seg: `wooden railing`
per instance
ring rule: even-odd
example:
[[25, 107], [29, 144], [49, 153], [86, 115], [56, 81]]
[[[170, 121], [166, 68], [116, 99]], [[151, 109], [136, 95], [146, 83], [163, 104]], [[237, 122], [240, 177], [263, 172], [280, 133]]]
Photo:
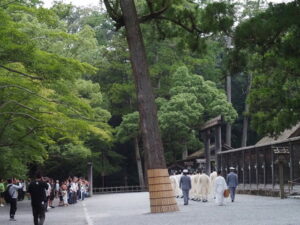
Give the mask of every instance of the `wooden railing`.
[[295, 179], [291, 181], [289, 179], [288, 183], [289, 193], [291, 194], [294, 190], [295, 188], [297, 191], [296, 187], [298, 187], [298, 193], [300, 190], [300, 178], [296, 178], [298, 179]]
[[113, 193], [118, 193], [135, 192], [142, 192], [147, 191], [147, 187], [143, 186], [121, 186], [117, 187], [94, 187], [93, 189], [93, 193], [96, 194]]

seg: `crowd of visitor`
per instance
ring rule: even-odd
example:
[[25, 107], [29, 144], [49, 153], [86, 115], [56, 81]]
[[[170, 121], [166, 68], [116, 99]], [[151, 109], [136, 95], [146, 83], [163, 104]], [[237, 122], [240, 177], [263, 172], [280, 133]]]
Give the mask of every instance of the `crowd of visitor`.
[[[43, 177], [39, 176], [38, 181], [44, 185], [42, 189], [45, 193], [41, 195], [45, 198], [42, 202], [43, 202], [44, 211], [46, 212], [50, 209], [59, 206], [68, 206], [71, 204], [76, 204], [78, 200], [83, 200], [89, 196], [89, 182], [83, 178], [74, 177], [70, 177], [62, 181], [56, 180], [47, 177]], [[0, 207], [4, 207], [6, 203], [5, 198], [6, 192], [8, 193], [10, 198], [9, 202], [11, 207], [10, 208], [10, 220], [15, 222], [15, 215], [17, 208], [17, 201], [21, 201], [28, 197], [29, 201], [33, 197], [32, 192], [36, 191], [31, 189], [35, 183], [38, 184], [36, 179], [28, 180], [9, 179], [6, 181], [0, 179]], [[58, 200], [56, 204], [53, 203], [56, 198]]]

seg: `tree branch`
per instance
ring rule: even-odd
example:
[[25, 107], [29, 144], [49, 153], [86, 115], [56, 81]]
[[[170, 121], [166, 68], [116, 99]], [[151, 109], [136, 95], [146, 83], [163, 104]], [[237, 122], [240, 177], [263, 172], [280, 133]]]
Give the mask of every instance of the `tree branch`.
[[86, 117], [79, 114], [74, 110], [73, 111], [78, 114], [75, 115], [71, 115], [69, 116], [76, 119], [79, 118], [83, 120], [85, 120], [91, 122], [104, 122], [100, 120], [91, 119]]
[[53, 112], [39, 111], [34, 110], [34, 109], [27, 106], [17, 101], [13, 100], [8, 100], [10, 101], [4, 102], [1, 106], [0, 104], [0, 109], [11, 103], [15, 103], [17, 105], [21, 107], [29, 110], [36, 113], [42, 113], [49, 114], [53, 114]]
[[118, 30], [123, 26], [125, 25], [123, 19], [122, 15], [118, 14], [117, 10], [118, 8], [118, 1], [115, 6], [114, 4], [113, 7], [110, 3], [109, 0], [104, 0], [104, 3], [106, 8], [109, 15], [116, 23], [116, 30]]
[[8, 119], [4, 125], [1, 129], [0, 134], [0, 141], [2, 137], [4, 133], [4, 132], [8, 126], [9, 125], [14, 122], [12, 119], [12, 115], [10, 115]]
[[154, 11], [153, 5], [153, 1], [151, 0], [146, 0], [148, 6], [151, 13]]
[[167, 5], [166, 5], [161, 9], [157, 11], [153, 12], [153, 8], [151, 9], [150, 10], [150, 14], [143, 16], [140, 18], [139, 19], [139, 23], [143, 23], [153, 19], [157, 18], [167, 10], [169, 9], [170, 5], [171, 4]]
[[[15, 142], [19, 142], [21, 141], [28, 136], [38, 129], [40, 129], [45, 127], [47, 126], [37, 126], [39, 127], [29, 128], [29, 131], [22, 136], [20, 137], [16, 140], [15, 141]], [[1, 144], [0, 147], [10, 147], [18, 144], [16, 143], [10, 143], [8, 144]]]
[[42, 121], [40, 120], [35, 117], [30, 115], [30, 114], [19, 112], [0, 112], [0, 115], [10, 114], [11, 115], [19, 115], [25, 117], [32, 118], [30, 119], [40, 122]]
[[193, 33], [193, 29], [188, 27], [188, 26], [185, 25], [181, 23], [181, 22], [174, 19], [163, 16], [159, 16], [156, 18], [169, 21], [181, 27], [187, 31], [191, 33]]
[[11, 1], [7, 3], [0, 5], [0, 7], [4, 7], [5, 6], [19, 1], [16, 0], [12, 0], [14, 1]]
[[16, 73], [23, 76], [28, 77], [32, 79], [43, 80], [43, 78], [29, 75], [25, 73], [12, 69], [2, 65], [0, 65], [0, 67], [14, 73]]
[[7, 84], [9, 85], [0, 86], [0, 89], [9, 88], [11, 87], [20, 89], [31, 94], [43, 99], [49, 102], [53, 102], [58, 103], [57, 101], [46, 98], [40, 95], [33, 91], [31, 91], [31, 90], [18, 85], [13, 85]]

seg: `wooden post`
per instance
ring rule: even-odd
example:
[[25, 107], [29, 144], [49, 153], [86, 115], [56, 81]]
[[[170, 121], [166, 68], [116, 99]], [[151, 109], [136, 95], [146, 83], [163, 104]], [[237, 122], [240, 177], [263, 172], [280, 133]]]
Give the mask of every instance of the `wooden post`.
[[272, 152], [278, 156], [278, 160], [275, 162], [278, 164], [279, 172], [279, 176], [280, 192], [280, 196], [282, 200], [285, 196], [284, 191], [284, 164], [288, 163], [285, 157], [286, 155], [290, 154], [290, 152], [289, 148], [285, 147], [273, 147], [273, 151]]
[[88, 162], [88, 173], [89, 189], [89, 194], [91, 198], [93, 195], [93, 167], [92, 162]]
[[205, 133], [205, 153], [206, 163], [206, 167], [205, 169], [207, 174], [210, 174], [211, 172], [211, 160], [209, 159], [211, 159], [210, 155], [211, 157], [210, 150], [210, 130], [206, 130]]
[[220, 166], [217, 171], [221, 171], [220, 170], [222, 171], [223, 169], [222, 170], [223, 166], [223, 154], [221, 154], [220, 157], [220, 165], [218, 166]]
[[245, 190], [245, 152], [243, 149], [243, 157], [242, 155], [243, 159], [243, 186]]
[[[222, 151], [221, 135], [221, 127], [220, 125], [216, 127], [215, 130], [215, 158], [217, 159], [217, 152], [218, 153]], [[217, 160], [216, 161], [216, 165], [215, 163], [216, 171], [220, 170], [219, 169], [218, 160]]]
[[274, 153], [275, 152], [271, 151], [271, 157], [272, 163], [271, 161], [272, 175], [272, 190], [274, 190], [275, 182], [274, 178], [275, 178], [274, 174], [275, 176], [274, 171]]
[[259, 171], [258, 158], [258, 149], [255, 148], [256, 156], [256, 183], [257, 189], [258, 191], [259, 179], [259, 173], [258, 169]]
[[248, 166], [249, 170], [249, 187], [251, 191], [252, 176], [251, 175], [251, 152], [250, 150], [250, 155], [249, 164], [249, 168]]
[[262, 150], [264, 151], [264, 165], [263, 163], [264, 167], [263, 170], [264, 168], [264, 187], [266, 187], [266, 152], [267, 154], [266, 149]]
[[281, 199], [284, 199], [284, 177], [283, 172], [284, 160], [284, 156], [280, 155], [278, 157], [279, 176], [280, 190], [280, 195]]
[[[226, 77], [226, 87], [227, 99], [229, 103], [233, 102], [231, 100], [231, 77], [232, 76], [228, 75]], [[227, 123], [226, 126], [226, 144], [229, 146], [231, 146], [231, 131], [232, 127], [231, 124]]]
[[[290, 172], [290, 179], [291, 183], [293, 180], [293, 157], [294, 159], [293, 155], [294, 151], [293, 150], [293, 144], [292, 146], [291, 142], [289, 142], [289, 149], [290, 153], [289, 162], [290, 168], [289, 166]], [[291, 190], [293, 190], [293, 184], [292, 182], [291, 184]]]

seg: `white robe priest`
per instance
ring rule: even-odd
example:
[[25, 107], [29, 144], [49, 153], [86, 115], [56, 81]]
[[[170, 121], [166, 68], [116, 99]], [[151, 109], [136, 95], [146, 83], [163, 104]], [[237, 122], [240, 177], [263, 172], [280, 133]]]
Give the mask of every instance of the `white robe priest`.
[[224, 192], [226, 188], [227, 190], [227, 185], [225, 180], [219, 173], [217, 177], [215, 180], [214, 189], [214, 193], [216, 198], [216, 202], [219, 206], [224, 205]]
[[208, 198], [209, 189], [210, 185], [210, 178], [204, 173], [202, 173], [199, 177], [200, 190], [201, 198], [202, 202], [207, 202]]

